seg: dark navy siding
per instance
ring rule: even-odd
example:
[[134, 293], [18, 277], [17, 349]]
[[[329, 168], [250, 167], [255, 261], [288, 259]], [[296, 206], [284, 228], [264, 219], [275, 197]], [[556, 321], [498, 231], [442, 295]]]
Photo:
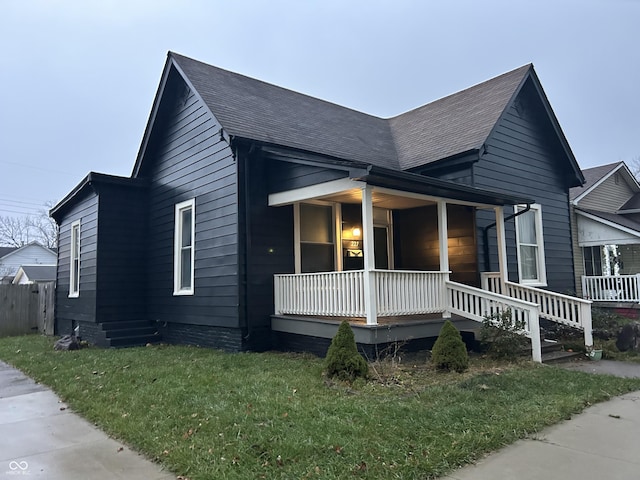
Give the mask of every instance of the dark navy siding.
[[146, 320], [146, 229], [147, 209], [145, 188], [104, 185], [99, 188], [99, 254], [97, 259], [98, 271], [97, 313], [99, 322], [138, 320]]
[[[59, 235], [56, 298], [56, 322], [60, 331], [68, 331], [73, 322], [96, 322], [97, 251], [98, 237], [98, 196], [92, 192], [80, 200], [66, 213], [60, 223]], [[80, 220], [80, 265], [79, 296], [75, 298], [69, 298], [71, 238], [71, 224]]]
[[[150, 180], [147, 252], [148, 268], [147, 313], [150, 320], [165, 322], [235, 328], [239, 327], [238, 305], [239, 301], [237, 183], [237, 168], [231, 147], [221, 137], [219, 124], [199, 98], [190, 91], [176, 72], [172, 71], [169, 76], [141, 169], [138, 176]], [[174, 228], [174, 211], [176, 203], [195, 198], [195, 295], [173, 296]]]
[[347, 177], [348, 173], [345, 171], [328, 169], [315, 166], [271, 160], [268, 173], [270, 193], [290, 190], [309, 186], [338, 179]]
[[[567, 181], [570, 176], [567, 171], [568, 163], [537, 96], [530, 85], [525, 85], [515, 103], [508, 110], [486, 144], [487, 151], [474, 166], [473, 177], [475, 187], [497, 189], [506, 193], [532, 198], [542, 206], [543, 232], [545, 247], [547, 282], [550, 289], [562, 292], [574, 290], [574, 283]], [[507, 254], [510, 280], [518, 282], [517, 261], [515, 242], [515, 222], [511, 219], [506, 225]], [[492, 209], [478, 212], [477, 219], [480, 265], [484, 267], [482, 227], [495, 222], [495, 215]], [[498, 271], [495, 227], [489, 230], [491, 270]], [[512, 207], [505, 207], [505, 217], [513, 212]]]
[[[265, 182], [267, 178], [283, 178], [289, 166], [295, 170], [297, 166], [271, 160], [256, 155], [243, 162], [243, 192], [248, 192], [246, 213], [248, 221], [243, 226], [246, 234], [242, 236], [248, 240], [245, 245], [247, 262], [243, 262], [246, 274], [246, 288], [243, 298], [243, 313], [248, 321], [249, 329], [249, 341], [253, 348], [257, 349], [262, 346], [260, 337], [262, 329], [270, 327], [270, 317], [274, 312], [274, 273], [294, 273], [294, 223], [292, 206], [268, 207], [268, 193], [274, 188], [270, 182]], [[276, 174], [283, 173], [282, 177]]]

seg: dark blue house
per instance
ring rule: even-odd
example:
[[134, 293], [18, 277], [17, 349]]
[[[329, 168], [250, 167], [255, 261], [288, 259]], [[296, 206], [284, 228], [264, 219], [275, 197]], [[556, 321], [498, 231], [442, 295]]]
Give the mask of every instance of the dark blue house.
[[128, 178], [91, 173], [50, 212], [60, 226], [57, 281], [56, 330], [63, 335], [78, 327], [81, 336], [102, 346], [137, 344], [160, 338], [166, 342], [197, 344], [237, 351], [276, 348], [324, 351], [343, 317], [352, 323], [358, 343], [365, 349], [398, 340], [418, 341], [437, 335], [443, 318], [453, 318], [462, 330], [476, 328], [485, 315], [506, 308], [527, 319], [526, 334], [533, 338], [535, 359], [539, 316], [582, 329], [588, 346], [591, 340], [589, 303], [561, 293], [575, 291], [568, 192], [585, 181], [531, 64], [526, 65], [468, 89], [389, 119], [382, 119], [169, 53], [132, 175]]

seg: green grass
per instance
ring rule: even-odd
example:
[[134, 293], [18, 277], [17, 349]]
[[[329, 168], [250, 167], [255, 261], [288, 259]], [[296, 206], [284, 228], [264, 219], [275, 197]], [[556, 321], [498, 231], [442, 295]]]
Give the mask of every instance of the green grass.
[[433, 478], [582, 410], [587, 405], [640, 388], [640, 381], [593, 375], [525, 363], [508, 365], [475, 358], [468, 373], [435, 373], [422, 358], [399, 365], [390, 363], [373, 365], [373, 380], [352, 385], [329, 382], [322, 375], [322, 360], [310, 356], [275, 353], [246, 353], [230, 354], [204, 348], [169, 346], [108, 350], [91, 348], [73, 352], [53, 352], [52, 339], [36, 336], [0, 338], [0, 358], [19, 368], [37, 380], [52, 387], [68, 405], [110, 434], [142, 452], [175, 473], [196, 479], [307, 478]]

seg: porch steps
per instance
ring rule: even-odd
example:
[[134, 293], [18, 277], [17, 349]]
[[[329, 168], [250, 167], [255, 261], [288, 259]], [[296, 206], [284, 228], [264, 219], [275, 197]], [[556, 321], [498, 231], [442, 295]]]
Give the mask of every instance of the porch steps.
[[549, 364], [559, 363], [583, 356], [582, 352], [570, 352], [564, 350], [564, 346], [560, 343], [543, 340], [541, 345], [542, 355], [542, 363]]
[[154, 323], [147, 321], [141, 320], [139, 321], [107, 322], [100, 324], [105, 336], [105, 347], [124, 347], [145, 345], [149, 343], [156, 343], [160, 342], [161, 338]]

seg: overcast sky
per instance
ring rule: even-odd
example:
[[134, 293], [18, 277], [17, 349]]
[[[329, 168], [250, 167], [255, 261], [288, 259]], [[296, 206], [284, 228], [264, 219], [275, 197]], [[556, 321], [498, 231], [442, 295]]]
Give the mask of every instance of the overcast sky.
[[214, 65], [382, 117], [393, 116], [528, 63], [532, 62], [581, 168], [640, 157], [640, 0], [434, 1], [321, 0], [255, 1], [77, 0], [0, 0], [0, 42], [4, 53], [0, 68], [0, 216], [33, 212], [46, 202], [60, 200], [90, 171], [130, 176], [167, 53], [171, 50]]

